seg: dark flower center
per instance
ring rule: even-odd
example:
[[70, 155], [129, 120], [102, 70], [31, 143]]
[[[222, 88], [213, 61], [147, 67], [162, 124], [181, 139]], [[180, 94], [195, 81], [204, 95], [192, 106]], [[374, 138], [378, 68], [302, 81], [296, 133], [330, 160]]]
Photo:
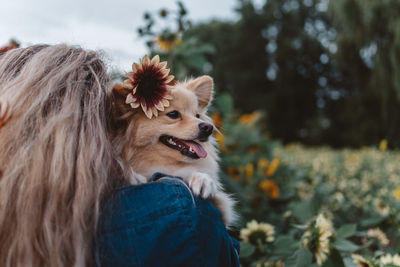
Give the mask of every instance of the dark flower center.
[[320, 235], [319, 230], [316, 226], [312, 231], [309, 241], [308, 248], [309, 248], [311, 252], [315, 253], [318, 249], [319, 245], [319, 239]]
[[249, 236], [249, 242], [252, 244], [257, 245], [261, 243], [262, 244], [264, 244], [266, 241], [266, 237], [267, 237], [265, 232], [260, 230], [258, 230], [251, 232], [251, 234]]
[[135, 82], [134, 87], [137, 87], [137, 91], [136, 94], [147, 101], [152, 100], [158, 99], [164, 95], [167, 89], [165, 82], [165, 78], [158, 68], [153, 65], [143, 66], [143, 70], [137, 72], [134, 78]]

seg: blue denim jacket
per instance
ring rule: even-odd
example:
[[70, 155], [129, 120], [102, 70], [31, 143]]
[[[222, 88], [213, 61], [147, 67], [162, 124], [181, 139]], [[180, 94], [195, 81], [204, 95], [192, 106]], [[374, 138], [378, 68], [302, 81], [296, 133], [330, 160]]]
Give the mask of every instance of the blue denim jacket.
[[238, 254], [239, 248], [238, 242], [229, 236], [221, 220], [221, 214], [209, 200], [204, 200], [193, 196], [182, 180], [165, 177], [154, 182], [133, 186], [126, 186], [115, 192], [111, 198], [106, 201], [99, 223], [99, 229], [96, 240], [96, 266], [114, 266], [118, 267], [129, 266], [239, 266]]

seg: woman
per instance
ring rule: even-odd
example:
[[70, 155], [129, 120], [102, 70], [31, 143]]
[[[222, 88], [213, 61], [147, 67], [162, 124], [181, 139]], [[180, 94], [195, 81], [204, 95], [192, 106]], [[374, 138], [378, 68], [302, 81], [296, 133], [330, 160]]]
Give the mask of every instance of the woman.
[[[137, 190], [145, 192], [148, 197], [154, 192], [153, 187], [159, 187], [166, 196], [171, 196], [185, 187], [175, 180], [171, 183], [156, 182], [139, 186], [121, 186], [134, 178], [132, 170], [114, 151], [110, 139], [112, 104], [109, 96], [111, 86], [102, 61], [96, 53], [64, 45], [38, 45], [22, 49], [15, 49], [0, 55], [0, 104], [9, 107], [10, 118], [0, 130], [0, 262], [2, 266], [85, 266], [100, 265], [105, 266], [128, 255], [136, 254], [138, 263], [147, 263], [148, 257], [158, 257], [160, 251], [151, 251], [151, 241], [145, 238], [154, 225], [184, 219], [189, 224], [197, 224], [202, 221], [197, 217], [187, 220], [188, 211], [184, 214], [159, 213], [158, 206], [170, 210], [188, 206], [181, 201], [161, 204], [145, 200]], [[114, 229], [115, 217], [125, 221], [120, 230], [136, 229], [132, 221], [144, 219], [143, 214], [135, 212], [136, 207], [149, 211], [154, 209], [159, 218], [148, 220], [148, 227], [128, 237], [148, 241], [140, 250], [134, 249], [129, 243], [108, 253], [119, 238]], [[206, 231], [214, 234], [215, 241], [226, 255], [227, 263], [232, 263], [229, 257], [235, 254], [232, 242], [224, 229], [218, 224], [206, 224], [211, 228]], [[168, 234], [162, 231], [154, 237], [159, 244], [166, 244], [170, 241], [161, 238], [171, 238], [179, 243], [191, 244], [188, 239], [195, 235], [181, 235], [182, 228], [168, 228]], [[190, 206], [190, 212], [194, 211], [209, 220], [220, 220], [208, 202], [196, 199], [198, 205]], [[157, 246], [170, 256], [170, 263], [174, 265], [174, 256], [168, 253], [173, 251], [186, 258], [176, 263], [189, 264], [192, 256], [175, 246]], [[205, 244], [193, 246], [201, 251]], [[134, 262], [126, 262], [125, 266], [135, 266]], [[222, 265], [221, 261], [208, 263]], [[204, 258], [208, 256], [209, 251], [203, 253]]]

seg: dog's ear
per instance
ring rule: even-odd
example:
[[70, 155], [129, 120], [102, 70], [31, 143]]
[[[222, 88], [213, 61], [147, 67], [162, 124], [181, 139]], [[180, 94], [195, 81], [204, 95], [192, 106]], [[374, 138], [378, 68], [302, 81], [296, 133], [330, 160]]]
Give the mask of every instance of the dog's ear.
[[114, 101], [114, 106], [116, 110], [115, 110], [118, 117], [122, 117], [127, 113], [132, 111], [132, 109], [129, 105], [125, 103], [127, 95], [131, 92], [130, 91], [122, 86], [122, 85], [117, 83], [113, 86], [112, 91], [112, 97]]
[[211, 103], [213, 95], [213, 80], [210, 76], [204, 75], [193, 80], [188, 83], [187, 88], [194, 91], [194, 92], [198, 98], [199, 106], [201, 108], [206, 108]]

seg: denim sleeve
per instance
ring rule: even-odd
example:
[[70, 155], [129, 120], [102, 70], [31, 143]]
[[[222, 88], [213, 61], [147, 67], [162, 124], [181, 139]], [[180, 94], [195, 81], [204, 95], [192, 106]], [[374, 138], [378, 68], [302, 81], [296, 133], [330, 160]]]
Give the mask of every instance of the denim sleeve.
[[237, 241], [231, 238], [221, 220], [221, 214], [209, 200], [204, 200], [193, 196], [185, 183], [177, 179], [163, 178], [155, 182], [134, 186], [127, 186], [116, 192], [105, 204], [99, 223], [99, 228], [95, 243], [96, 250], [95, 255], [97, 266], [239, 266]]

